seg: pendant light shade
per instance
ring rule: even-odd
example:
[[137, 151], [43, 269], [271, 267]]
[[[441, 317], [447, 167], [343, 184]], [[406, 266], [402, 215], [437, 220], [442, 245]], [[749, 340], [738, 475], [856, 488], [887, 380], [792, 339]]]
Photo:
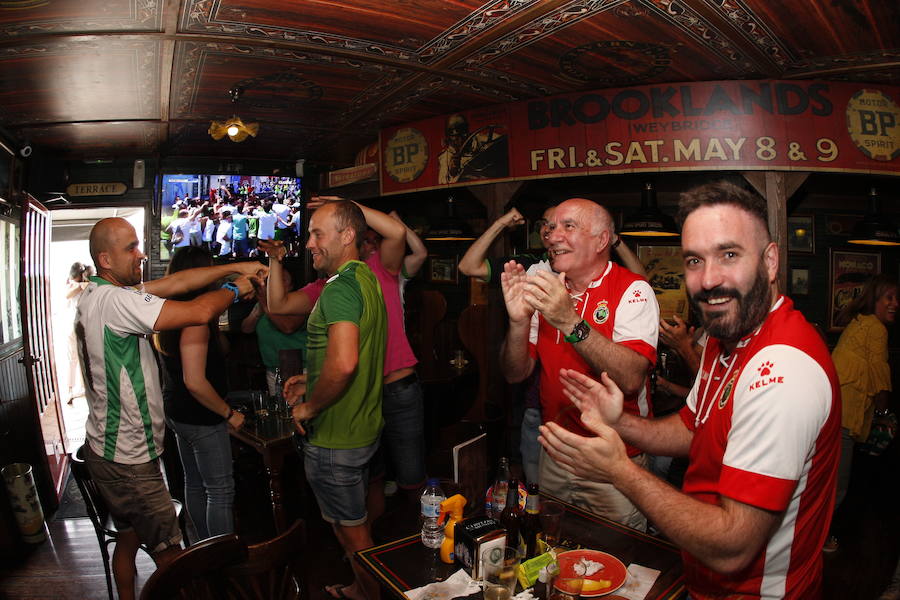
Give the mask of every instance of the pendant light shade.
[[466, 221], [457, 217], [455, 213], [455, 200], [453, 196], [448, 196], [447, 201], [447, 210], [446, 217], [438, 220], [428, 231], [424, 239], [430, 241], [468, 241], [475, 240], [476, 236], [471, 231], [471, 229]]
[[890, 246], [900, 246], [900, 235], [896, 224], [885, 214], [880, 211], [880, 205], [877, 191], [874, 187], [870, 189], [867, 211], [862, 221], [855, 226], [849, 243], [861, 245]]
[[642, 191], [640, 210], [625, 219], [620, 234], [628, 236], [669, 237], [678, 236], [679, 232], [673, 218], [660, 211], [657, 206], [656, 193], [652, 183], [646, 182]]

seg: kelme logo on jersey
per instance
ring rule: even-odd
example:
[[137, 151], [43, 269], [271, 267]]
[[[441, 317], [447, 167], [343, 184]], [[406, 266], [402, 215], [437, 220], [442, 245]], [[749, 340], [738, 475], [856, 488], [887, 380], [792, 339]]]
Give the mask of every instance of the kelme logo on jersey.
[[608, 304], [607, 300], [601, 300], [598, 304], [593, 313], [593, 319], [596, 324], [602, 324], [606, 322], [609, 317], [609, 311]]
[[784, 383], [784, 377], [782, 376], [773, 375], [773, 371], [776, 366], [770, 361], [764, 361], [757, 369], [759, 374], [759, 378], [751, 384], [747, 390], [752, 391], [777, 383]]
[[731, 396], [737, 378], [736, 374], [732, 379], [728, 381], [723, 391], [718, 403], [718, 408], [720, 409], [724, 408], [728, 401]]

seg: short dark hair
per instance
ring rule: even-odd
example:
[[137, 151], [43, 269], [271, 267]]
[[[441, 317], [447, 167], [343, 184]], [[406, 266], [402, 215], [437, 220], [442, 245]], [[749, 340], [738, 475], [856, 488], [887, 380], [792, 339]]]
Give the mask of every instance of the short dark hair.
[[769, 230], [767, 205], [766, 201], [758, 194], [727, 181], [719, 181], [702, 185], [682, 193], [680, 197], [677, 218], [680, 227], [683, 227], [684, 223], [689, 215], [696, 210], [703, 207], [728, 204], [738, 207], [753, 216], [761, 223], [769, 241], [772, 239]]
[[354, 202], [347, 200], [338, 200], [330, 202], [334, 207], [334, 217], [336, 229], [339, 231], [350, 228], [355, 232], [355, 243], [357, 250], [361, 249], [365, 234], [368, 228], [363, 212]]

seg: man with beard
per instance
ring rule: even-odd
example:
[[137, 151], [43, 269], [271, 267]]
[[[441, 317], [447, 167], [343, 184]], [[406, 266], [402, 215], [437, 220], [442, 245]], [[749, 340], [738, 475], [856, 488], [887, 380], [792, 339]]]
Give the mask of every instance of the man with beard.
[[[827, 535], [834, 498], [839, 452], [840, 388], [827, 347], [810, 324], [777, 289], [778, 246], [769, 239], [765, 200], [733, 185], [722, 183], [705, 185], [682, 196], [679, 215], [683, 223], [682, 240], [687, 292], [710, 337], [702, 356], [700, 371], [682, 411], [657, 420], [641, 419], [622, 412], [622, 393], [606, 373], [599, 382], [567, 369], [560, 373], [567, 394], [581, 411], [582, 420], [598, 437], [582, 438], [551, 423], [542, 428], [542, 443], [552, 456], [571, 471], [587, 478], [609, 481], [630, 498], [669, 539], [682, 548], [688, 590], [694, 600], [725, 597], [807, 599], [821, 596], [821, 550]], [[682, 493], [625, 459], [623, 440], [654, 454], [689, 457]]]
[[[577, 411], [564, 394], [559, 379], [560, 368], [571, 368], [585, 374], [598, 374], [606, 370], [627, 394], [626, 411], [642, 418], [650, 415], [648, 373], [655, 362], [659, 309], [652, 289], [644, 278], [612, 262], [609, 254], [614, 235], [611, 217], [603, 207], [589, 200], [574, 197], [558, 205], [548, 216], [545, 241], [552, 270], [537, 270], [529, 274], [516, 262], [506, 262], [501, 280], [510, 326], [501, 349], [501, 366], [508, 382], [523, 382], [540, 365], [540, 403], [543, 423], [555, 422], [573, 433], [586, 436], [591, 434], [580, 421]], [[542, 451], [539, 461], [539, 483], [541, 490], [614, 521], [642, 530], [646, 528], [646, 519], [629, 500], [610, 484], [574, 476]], [[637, 447], [627, 450], [637, 465], [646, 466], [646, 457]]]
[[[163, 401], [157, 364], [148, 336], [154, 332], [208, 324], [232, 303], [253, 292], [249, 276], [265, 273], [265, 267], [257, 262], [241, 262], [183, 271], [141, 284], [144, 256], [134, 228], [123, 218], [101, 219], [91, 230], [89, 244], [97, 274], [80, 295], [76, 313], [75, 327], [79, 355], [89, 409], [83, 453], [86, 465], [107, 505], [119, 532], [112, 562], [119, 599], [135, 598], [135, 557], [140, 544], [148, 547], [157, 566], [169, 563], [179, 551], [182, 536], [170, 496], [159, 467], [165, 429]], [[234, 273], [242, 276], [188, 302], [165, 299], [208, 287], [216, 281]], [[221, 416], [230, 419], [233, 411]]]

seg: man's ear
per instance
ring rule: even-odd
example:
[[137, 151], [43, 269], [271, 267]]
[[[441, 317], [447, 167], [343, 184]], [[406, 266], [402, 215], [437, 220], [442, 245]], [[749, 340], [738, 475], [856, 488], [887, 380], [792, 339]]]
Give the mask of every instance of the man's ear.
[[356, 242], [356, 233], [351, 227], [346, 227], [340, 232], [342, 245], [345, 246], [354, 245]]
[[766, 247], [763, 254], [763, 260], [765, 261], [769, 282], [772, 282], [776, 280], [778, 276], [779, 262], [779, 249], [777, 243], [771, 241]]
[[109, 258], [109, 254], [106, 252], [100, 252], [98, 255], [98, 266], [97, 264], [98, 269], [105, 269], [107, 270], [111, 268], [111, 262]]

